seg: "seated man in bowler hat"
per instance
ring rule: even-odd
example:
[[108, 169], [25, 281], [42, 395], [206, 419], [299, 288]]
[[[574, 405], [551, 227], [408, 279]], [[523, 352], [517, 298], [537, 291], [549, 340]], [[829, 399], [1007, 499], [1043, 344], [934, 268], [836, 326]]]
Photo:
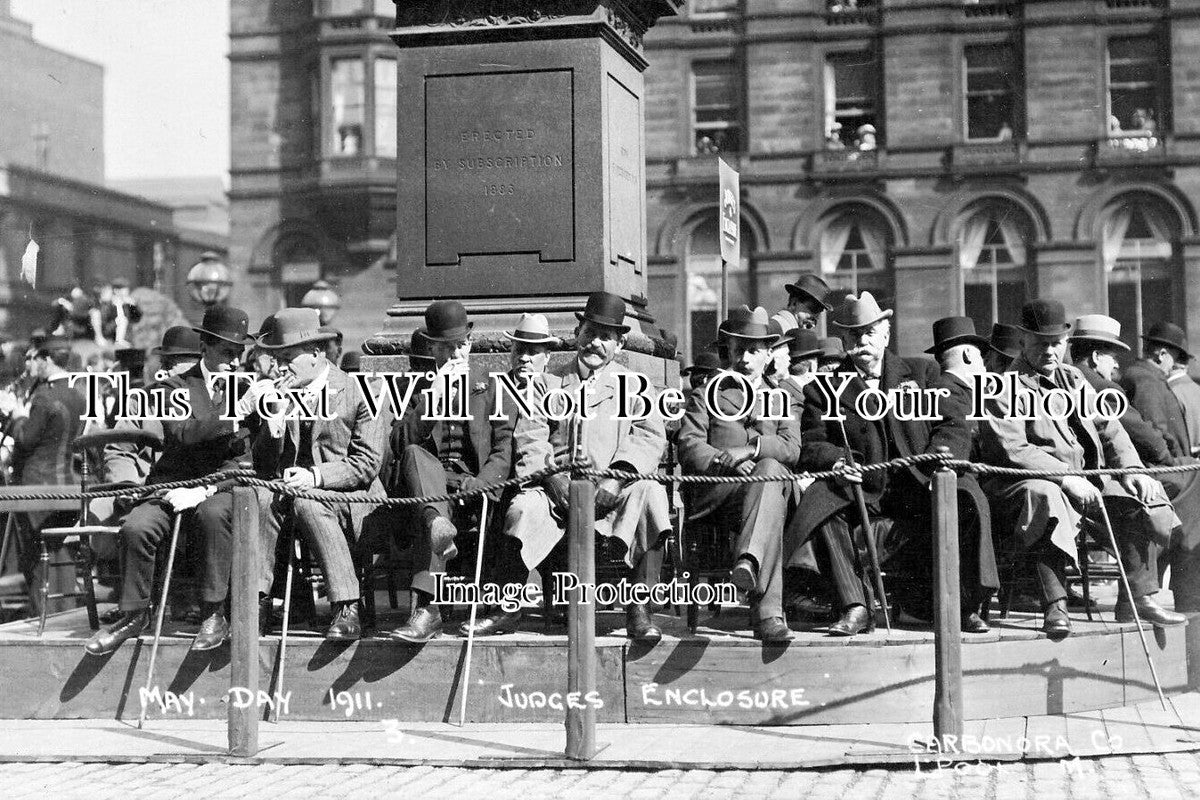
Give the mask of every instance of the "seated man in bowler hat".
[[[663, 420], [655, 412], [643, 420], [617, 419], [617, 374], [630, 372], [615, 361], [623, 348], [627, 331], [625, 301], [620, 297], [603, 291], [590, 294], [575, 331], [576, 355], [571, 362], [551, 371], [561, 380], [561, 387], [573, 393], [586, 383], [590, 419], [584, 420], [577, 414], [560, 421], [536, 417], [523, 418], [517, 425], [518, 476], [528, 475], [551, 464], [572, 459], [577, 451], [602, 468], [644, 473], [657, 471], [667, 445]], [[634, 581], [649, 585], [657, 579], [654, 555], [660, 551], [659, 544], [671, 525], [666, 490], [661, 484], [646, 480], [627, 483], [610, 478], [598, 481], [596, 495], [596, 532], [619, 539], [626, 547], [625, 559]], [[565, 533], [570, 478], [566, 473], [558, 473], [518, 492], [509, 507], [504, 530], [521, 543], [521, 555], [527, 570], [539, 566]], [[627, 636], [636, 640], [649, 642], [661, 639], [661, 631], [654, 625], [646, 605], [632, 604], [626, 608]]]
[[[735, 416], [745, 405], [747, 384], [755, 398], [748, 413], [733, 421], [724, 421], [709, 406], [705, 391], [692, 392], [678, 437], [679, 462], [685, 474], [710, 475], [787, 475], [797, 465], [800, 452], [799, 405], [793, 410], [798, 416], [777, 420], [762, 418], [762, 407], [769, 389], [764, 374], [773, 357], [771, 349], [780, 339], [771, 329], [765, 309], [742, 306], [719, 326], [718, 345], [724, 368], [741, 376], [740, 380], [719, 374], [710, 380], [718, 381], [716, 399], [726, 416]], [[734, 535], [732, 581], [750, 597], [751, 626], [755, 637], [769, 643], [792, 639], [783, 611], [783, 532], [788, 512], [794, 504], [794, 482], [776, 481], [746, 484], [702, 484], [688, 487], [686, 506], [689, 522], [707, 518]]]
[[[464, 403], [468, 420], [427, 420], [419, 392], [403, 417], [392, 425], [391, 444], [400, 491], [406, 496], [436, 496], [501, 482], [509, 478], [512, 454], [512, 419], [492, 420], [496, 389], [489, 376], [472, 374], [468, 358], [471, 348], [471, 323], [462, 304], [453, 300], [431, 302], [424, 314], [423, 340], [428, 342], [437, 374], [455, 377], [449, 389], [450, 396], [442, 398], [443, 414]], [[414, 554], [417, 570], [411, 581], [413, 602], [407, 622], [390, 635], [409, 642], [422, 643], [441, 634], [442, 614], [434, 601], [434, 573], [445, 573], [447, 563], [457, 555], [458, 522], [465, 522], [464, 517], [454, 515], [448, 502], [434, 502], [422, 506], [416, 511], [418, 531]], [[461, 390], [469, 393], [465, 401], [455, 395]], [[434, 390], [440, 392], [440, 380], [434, 382]], [[478, 520], [481, 527], [489, 521]]]
[[[859, 515], [851, 483], [861, 484], [870, 516], [870, 535], [876, 536], [881, 563], [894, 558], [897, 567], [906, 568], [909, 579], [903, 585], [905, 601], [921, 617], [930, 604], [932, 588], [929, 562], [930, 506], [927, 475], [914, 467], [866, 474], [854, 469], [836, 481], [820, 480], [807, 488], [789, 526], [790, 550], [813, 538], [822, 573], [834, 584], [840, 617], [829, 629], [830, 635], [851, 636], [874, 627], [864, 587], [871, 579], [856, 566], [867, 565]], [[854, 376], [839, 399], [844, 425], [834, 419], [838, 410], [830, 407], [815, 381], [806, 387], [802, 430], [801, 468], [810, 471], [828, 470], [848, 464], [848, 449], [859, 466], [924, 453], [928, 449], [931, 429], [929, 422], [900, 419], [891, 411], [878, 421], [860, 416], [854, 400], [869, 387], [885, 392], [903, 388], [921, 390], [929, 388], [938, 375], [937, 365], [924, 358], [904, 359], [889, 351], [892, 310], [881, 308], [869, 291], [850, 296], [832, 313], [830, 323], [841, 332], [847, 354], [837, 371]]]
[[[1139, 414], [1148, 427], [1128, 425], [1129, 414], [1121, 419], [1146, 465], [1170, 465], [1195, 462], [1191, 452], [1191, 440], [1184, 408], [1169, 383], [1176, 367], [1190, 358], [1186, 336], [1182, 329], [1168, 321], [1158, 321], [1143, 336], [1142, 357], [1124, 369], [1119, 381], [1131, 405], [1131, 411]], [[1200, 519], [1196, 512], [1196, 495], [1200, 490], [1200, 471], [1159, 475], [1184, 525], [1161, 555], [1158, 566], [1160, 575], [1169, 563], [1176, 611], [1200, 611]], [[1130, 610], [1123, 604], [1118, 607], [1122, 620], [1132, 617]], [[1153, 616], [1152, 611], [1139, 608], [1143, 619]], [[1119, 380], [1110, 373], [1107, 377], [1110, 381]]]
[[[1051, 638], [1063, 638], [1072, 631], [1067, 608], [1066, 567], [1076, 559], [1078, 536], [1083, 533], [1085, 520], [1095, 529], [1102, 544], [1108, 539], [1099, 504], [1107, 508], [1133, 593], [1133, 601], [1143, 607], [1160, 586], [1154, 566], [1154, 543], [1167, 544], [1178, 519], [1165, 502], [1166, 493], [1159, 481], [1137, 472], [1119, 477], [1088, 478], [1076, 475], [1021, 479], [990, 477], [981, 482], [1000, 518], [1013, 521], [1008, 546], [1018, 554], [1026, 552], [1033, 556], [1044, 617], [1043, 629]], [[1143, 468], [1143, 463], [1120, 421], [1090, 418], [1077, 407], [1064, 419], [1052, 419], [1046, 414], [1016, 415], [1003, 393], [986, 401], [987, 418], [980, 424], [980, 453], [985, 464], [1034, 470], [1061, 471], [1101, 468]], [[1062, 303], [1040, 299], [1026, 303], [1021, 312], [1022, 351], [1010, 367], [1023, 387], [1039, 398], [1058, 390], [1095, 397], [1095, 392], [1078, 369], [1064, 363], [1070, 329]]]
[[989, 342], [989, 348], [984, 351], [985, 366], [989, 372], [998, 373], [1004, 372], [1020, 353], [1022, 347], [1021, 330], [1015, 326], [1001, 323], [994, 323]]
[[[936, 320], [933, 325], [934, 345], [925, 351], [937, 359], [942, 372], [932, 383], [933, 388], [945, 390], [937, 405], [942, 420], [934, 422], [926, 452], [945, 452], [957, 460], [978, 461], [978, 421], [968, 419], [972, 412], [974, 393], [973, 376], [985, 373], [984, 352], [990, 349], [989, 341], [977, 333], [972, 318], [955, 316]], [[1000, 588], [992, 534], [990, 505], [975, 476], [969, 472], [958, 476], [961, 625], [965, 633], [985, 633], [990, 629], [984, 618], [991, 596]]]
[[716, 349], [711, 346], [701, 351], [696, 357], [692, 364], [680, 370], [681, 377], [688, 380], [689, 392], [705, 386], [710, 378], [721, 369], [721, 365], [719, 355]]
[[[152, 590], [158, 545], [170, 534], [173, 516], [194, 509], [189, 519], [204, 544], [204, 569], [201, 577], [202, 625], [191, 647], [198, 652], [218, 648], [228, 637], [229, 627], [225, 611], [231, 576], [232, 554], [232, 491], [212, 485], [168, 490], [163, 496], [150, 496], [135, 505], [120, 528], [124, 549], [120, 599], [121, 619], [90, 637], [84, 648], [89, 655], [104, 655], [115, 651], [124, 641], [137, 636], [149, 625]], [[244, 348], [254, 340], [248, 335], [248, 318], [244, 311], [226, 306], [209, 307], [199, 328], [201, 358], [194, 368], [161, 382], [167, 392], [178, 387], [187, 390], [192, 412], [189, 420], [162, 420], [163, 447], [145, 482], [150, 485], [205, 477], [213, 473], [239, 467], [239, 461], [247, 456], [247, 435], [236, 422], [220, 419], [228, 388], [216, 380], [218, 375], [237, 371]]]
[[775, 314], [772, 318], [779, 323], [781, 330], [785, 332], [798, 328], [813, 330], [818, 327], [820, 316], [832, 308], [825, 300], [830, 291], [828, 284], [818, 275], [811, 273], [801, 273], [795, 283], [786, 284], [785, 288], [788, 293], [788, 301], [785, 309]]
[[[320, 329], [318, 309], [289, 307], [274, 315], [274, 324], [257, 345], [271, 354], [278, 365], [280, 389], [303, 389], [300, 399], [315, 418], [265, 419], [259, 423], [254, 445], [254, 461], [257, 472], [282, 480], [288, 487], [338, 492], [383, 494], [379, 476], [385, 448], [385, 426], [380, 416], [372, 416], [354, 381], [328, 360], [327, 345], [335, 334]], [[298, 533], [308, 541], [320, 560], [334, 616], [324, 638], [337, 641], [355, 640], [361, 636], [359, 582], [349, 546], [362, 532], [363, 520], [375, 507], [371, 504], [279, 497], [270, 506], [277, 519], [290, 512]], [[279, 524], [262, 526], [264, 568], [260, 580], [260, 597], [268, 597], [273, 581], [274, 555]], [[323, 396], [331, 419], [324, 419], [319, 413]], [[287, 403], [288, 416], [295, 416], [294, 398]]]

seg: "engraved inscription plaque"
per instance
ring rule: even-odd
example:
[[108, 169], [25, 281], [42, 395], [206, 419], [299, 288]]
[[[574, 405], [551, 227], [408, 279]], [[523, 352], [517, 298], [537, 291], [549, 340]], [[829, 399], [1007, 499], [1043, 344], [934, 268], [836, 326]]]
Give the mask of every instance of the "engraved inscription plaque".
[[573, 76], [570, 69], [427, 76], [425, 80], [426, 106], [425, 132], [426, 144], [426, 265], [458, 265], [464, 256], [531, 254], [541, 262], [569, 262], [575, 258], [575, 216]]
[[633, 266], [638, 273], [642, 270], [641, 260], [638, 256], [644, 237], [642, 226], [644, 194], [642, 173], [641, 126], [633, 123], [640, 119], [639, 97], [609, 74], [607, 84], [608, 100], [610, 111], [608, 118], [608, 145], [610, 149], [608, 170], [609, 234], [609, 256], [611, 264], [625, 263]]

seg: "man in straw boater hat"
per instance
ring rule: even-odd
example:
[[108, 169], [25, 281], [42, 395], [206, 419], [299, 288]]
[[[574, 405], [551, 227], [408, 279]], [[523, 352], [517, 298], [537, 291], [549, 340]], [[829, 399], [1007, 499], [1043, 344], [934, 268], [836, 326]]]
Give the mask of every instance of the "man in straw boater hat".
[[[1169, 322], [1159, 321], [1143, 337], [1143, 357], [1128, 366], [1119, 379], [1131, 405], [1131, 411], [1121, 419], [1143, 461], [1150, 466], [1196, 463], [1191, 451], [1191, 439], [1184, 410], [1169, 382], [1176, 366], [1191, 358], [1184, 330]], [[1158, 564], [1160, 575], [1169, 563], [1171, 570], [1171, 586], [1177, 611], [1200, 611], [1200, 471], [1163, 474], [1159, 477], [1184, 525], [1182, 529], [1175, 531], [1170, 544], [1161, 555]], [[1118, 608], [1122, 620], [1133, 615], [1123, 602]], [[1135, 415], [1142, 419], [1143, 425], [1130, 424]], [[1151, 615], [1139, 608], [1143, 620]], [[1122, 342], [1122, 352], [1129, 350]], [[1108, 374], [1109, 381], [1118, 379]]]
[[[937, 359], [942, 372], [932, 383], [932, 388], [944, 390], [938, 406], [941, 419], [933, 424], [927, 452], [946, 452], [955, 459], [977, 461], [978, 423], [967, 418], [972, 414], [974, 394], [974, 376], [985, 373], [984, 355], [991, 347], [988, 339], [976, 333], [974, 322], [970, 317], [953, 316], [936, 320], [933, 325], [934, 345], [925, 351]], [[990, 504], [974, 475], [966, 472], [958, 478], [961, 623], [963, 632], [983, 633], [990, 629], [984, 618], [991, 596], [1000, 586], [992, 536]]]
[[[202, 623], [191, 649], [201, 651], [217, 648], [227, 639], [229, 628], [225, 612], [231, 576], [232, 552], [232, 491], [209, 486], [170, 489], [163, 496], [151, 495], [133, 508], [120, 529], [124, 550], [120, 603], [121, 619], [91, 637], [84, 647], [90, 655], [104, 655], [115, 651], [123, 642], [140, 634], [149, 625], [151, 596], [158, 545], [171, 533], [173, 515], [195, 509], [190, 520], [204, 543], [204, 569], [201, 578]], [[226, 392], [232, 389], [216, 376], [237, 371], [244, 348], [251, 343], [246, 312], [227, 306], [209, 307], [199, 328], [201, 359], [192, 369], [161, 382], [168, 391], [178, 388], [187, 392], [191, 408], [190, 419], [162, 421], [163, 447], [146, 480], [147, 485], [200, 478], [235, 467], [246, 454], [246, 437], [236, 422], [219, 419], [226, 402]]]
[[[321, 330], [317, 308], [285, 308], [274, 315], [274, 322], [257, 345], [272, 355], [279, 368], [278, 388], [302, 391], [277, 404], [283, 415], [262, 419], [254, 439], [254, 460], [256, 471], [296, 489], [383, 494], [379, 476], [385, 449], [385, 433], [383, 419], [373, 415], [353, 380], [328, 360], [327, 344], [335, 334]], [[289, 513], [298, 531], [315, 550], [321, 565], [334, 615], [324, 638], [337, 641], [355, 640], [361, 636], [359, 584], [349, 545], [361, 532], [364, 518], [375, 508], [367, 503], [335, 502], [278, 495], [270, 506], [278, 524]], [[280, 524], [262, 525], [264, 562], [259, 587], [261, 599], [269, 596], [274, 577], [274, 556]]]
[[818, 275], [806, 272], [799, 275], [796, 282], [784, 285], [789, 297], [785, 309], [778, 312], [772, 317], [784, 332], [797, 328], [813, 330], [819, 326], [820, 315], [832, 309], [825, 299], [830, 290], [826, 282]]
[[[1053, 639], [1070, 635], [1065, 570], [1076, 557], [1076, 542], [1086, 520], [1097, 528], [1102, 544], [1106, 541], [1105, 508], [1112, 521], [1117, 544], [1138, 608], [1149, 607], [1159, 586], [1154, 564], [1154, 542], [1167, 543], [1178, 520], [1171, 510], [1161, 483], [1136, 471], [1119, 477], [1086, 478], [1082, 476], [1013, 478], [995, 476], [982, 481], [998, 518], [1013, 522], [1008, 546], [1017, 553], [1026, 552], [1033, 558], [1044, 616], [1043, 630]], [[1070, 329], [1062, 303], [1041, 298], [1026, 303], [1021, 312], [1022, 351], [1010, 367], [1019, 387], [1034, 399], [1032, 413], [1010, 407], [1006, 391], [986, 399], [986, 419], [980, 424], [981, 460], [997, 466], [1056, 472], [1100, 468], [1143, 468], [1143, 463], [1121, 422], [1087, 415], [1088, 399], [1095, 406], [1096, 394], [1079, 370], [1064, 363]], [[1070, 411], [1064, 419], [1055, 419], [1043, 409], [1049, 396], [1059, 397], [1050, 407]], [[1062, 408], [1062, 395], [1084, 398], [1085, 407]], [[1160, 617], [1160, 624], [1170, 624], [1170, 618]]]
[[[597, 468], [646, 473], [657, 471], [667, 445], [663, 420], [653, 409], [646, 419], [618, 419], [618, 373], [638, 374], [619, 365], [615, 360], [624, 346], [627, 331], [625, 302], [621, 297], [605, 292], [593, 292], [577, 317], [575, 359], [551, 372], [561, 380], [561, 388], [577, 398], [581, 386], [586, 386], [586, 419], [576, 411], [561, 422], [538, 415], [521, 419], [515, 433], [519, 458], [517, 476], [525, 476], [581, 454], [590, 458]], [[634, 581], [648, 585], [657, 580], [655, 557], [671, 525], [666, 490], [661, 484], [646, 479], [629, 483], [608, 477], [598, 482], [595, 502], [596, 532], [620, 540], [626, 547], [625, 560]], [[505, 531], [522, 543], [521, 556], [528, 570], [540, 565], [564, 536], [570, 476], [558, 473], [524, 489], [514, 497], [506, 516]], [[633, 604], [626, 607], [627, 636], [648, 643], [662, 638], [645, 605]]]
[[[738, 379], [722, 372], [710, 380], [720, 382], [713, 389], [691, 393], [678, 438], [679, 462], [685, 474], [714, 475], [788, 475], [798, 462], [800, 450], [799, 419], [787, 411], [780, 420], [766, 419], [763, 406], [769, 393], [764, 374], [772, 358], [771, 348], [780, 337], [771, 330], [765, 309], [734, 308], [718, 328], [718, 345], [724, 368], [739, 375]], [[710, 518], [722, 529], [734, 532], [732, 581], [750, 597], [751, 625], [755, 637], [772, 643], [792, 639], [783, 611], [783, 529], [796, 486], [792, 480], [756, 483], [697, 485], [687, 495], [688, 521]], [[709, 405], [709, 395], [721, 406], [722, 415], [739, 417], [731, 421], [722, 420]], [[783, 409], [771, 409], [771, 413], [780, 414]]]
[[[561, 343], [561, 339], [551, 333], [548, 319], [542, 314], [524, 313], [512, 331], [505, 331], [504, 335], [510, 343], [510, 368], [508, 375], [521, 392], [531, 387], [534, 397], [540, 398], [561, 384], [561, 377], [546, 372], [553, 346]], [[521, 558], [519, 540], [509, 536], [500, 536], [494, 544], [495, 548], [490, 580], [499, 585], [513, 584], [523, 585], [527, 582], [530, 571]], [[515, 632], [522, 616], [521, 608], [506, 612], [500, 605], [489, 609], [485, 615], [475, 622], [474, 635], [496, 635]], [[505, 397], [506, 410], [515, 428], [524, 416], [516, 403]], [[517, 440], [514, 435], [510, 477], [514, 476], [519, 458]], [[501, 498], [498, 509], [505, 510], [516, 492], [510, 489]], [[471, 623], [468, 619], [460, 627], [460, 632], [465, 636], [471, 633]]]
[[[422, 403], [413, 403], [392, 428], [391, 443], [399, 489], [406, 496], [437, 496], [501, 482], [509, 478], [512, 454], [512, 422], [510, 418], [490, 419], [495, 405], [496, 386], [484, 377], [475, 380], [469, 365], [472, 326], [464, 306], [454, 299], [432, 302], [425, 311], [423, 337], [428, 343], [438, 377], [433, 386], [447, 417], [456, 413], [456, 407], [465, 408], [468, 420], [426, 420]], [[464, 513], [453, 513], [448, 502], [431, 502], [416, 509], [417, 539], [413, 555], [417, 571], [411, 580], [412, 604], [407, 622], [389, 635], [403, 640], [420, 643], [440, 635], [442, 621], [440, 607], [434, 602], [435, 588], [434, 574], [446, 572], [446, 564], [458, 554], [456, 539], [461, 526], [471, 522]], [[449, 396], [442, 397], [441, 376], [451, 376]], [[479, 509], [479, 500], [471, 500], [470, 508]], [[481, 530], [489, 520], [478, 520]], [[468, 393], [466, 399], [458, 396], [459, 391]]]
[[[870, 577], [855, 565], [868, 563], [857, 551], [857, 543], [864, 542], [869, 557], [874, 543], [881, 562], [893, 559], [897, 568], [911, 577], [903, 585], [906, 607], [925, 619], [932, 589], [929, 571], [930, 507], [926, 473], [912, 467], [866, 474], [854, 468], [837, 481], [819, 481], [807, 488], [789, 526], [790, 550], [813, 537], [822, 572], [834, 584], [840, 617], [829, 629], [830, 635], [851, 636], [872, 628], [873, 620], [864, 586], [879, 583], [872, 563]], [[838, 371], [853, 376], [839, 400], [844, 423], [814, 381], [806, 387], [803, 414], [801, 468], [812, 471], [875, 463], [927, 452], [931, 428], [928, 422], [898, 419], [891, 411], [879, 420], [868, 420], [855, 409], [855, 401], [868, 387], [885, 392], [895, 389], [925, 390], [939, 374], [936, 365], [926, 358], [904, 359], [889, 351], [892, 310], [882, 309], [868, 291], [858, 296], [848, 295], [829, 320], [840, 333], [847, 353]], [[866, 508], [872, 544], [853, 532], [864, 525], [856, 494], [860, 488]]]

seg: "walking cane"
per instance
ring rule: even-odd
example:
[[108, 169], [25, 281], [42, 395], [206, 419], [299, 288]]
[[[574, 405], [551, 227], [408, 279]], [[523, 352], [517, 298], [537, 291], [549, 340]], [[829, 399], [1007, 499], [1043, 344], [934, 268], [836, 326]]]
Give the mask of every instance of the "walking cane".
[[[884, 622], [889, 634], [892, 632], [887, 599], [882, 578], [882, 572], [876, 543], [872, 531], [864, 493], [860, 483], [852, 483], [851, 488], [854, 495], [860, 519], [874, 581], [875, 587], [883, 612]], [[847, 465], [853, 467], [856, 463], [849, 442], [845, 425], [844, 419], [838, 419], [842, 434]], [[872, 615], [874, 609], [869, 609]]]
[[[477, 603], [472, 602], [470, 611], [464, 674], [459, 720], [459, 727], [465, 726], [465, 719], [470, 682], [471, 662], [477, 610]], [[480, 586], [486, 529], [488, 524], [489, 498], [486, 493], [481, 495], [482, 506], [481, 507], [479, 537], [477, 547], [475, 574], [475, 585], [478, 591]]]
[[[276, 683], [276, 697], [282, 697], [283, 693], [286, 658], [286, 648], [289, 630], [290, 614], [290, 605], [293, 586], [295, 559], [295, 523], [292, 519], [288, 524], [287, 555], [287, 564], [284, 594], [282, 624], [280, 642], [277, 658], [278, 662], [278, 679]], [[279, 713], [279, 703], [274, 703], [271, 710], [269, 721], [277, 724]]]
[[[164, 615], [168, 600], [168, 596], [182, 517], [182, 512], [177, 512], [174, 517], [166, 567], [160, 602], [157, 610], [155, 627], [144, 695], [148, 697], [152, 690], [154, 674], [164, 619]], [[147, 707], [147, 703], [142, 701], [137, 726], [139, 730], [143, 728]]]
[[1113, 549], [1113, 555], [1116, 562], [1124, 591], [1129, 600], [1142, 647], [1161, 703], [1164, 711], [1169, 710], [1165, 697], [1149, 648], [1128, 580], [1127, 573], [1120, 555], [1113, 527], [1107, 509], [1101, 500], [1099, 504], [1103, 521]]

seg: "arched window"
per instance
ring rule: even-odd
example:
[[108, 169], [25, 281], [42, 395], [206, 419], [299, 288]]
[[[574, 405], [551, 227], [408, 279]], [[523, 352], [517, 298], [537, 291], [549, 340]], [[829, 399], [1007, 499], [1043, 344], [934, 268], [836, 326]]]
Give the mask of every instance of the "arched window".
[[1020, 309], [1028, 298], [1028, 243], [1032, 237], [1032, 226], [1026, 214], [1013, 204], [1000, 201], [985, 201], [971, 206], [960, 215], [955, 239], [956, 259], [962, 281], [964, 314], [974, 319], [977, 331], [989, 331], [994, 322], [1012, 323], [1019, 319]]
[[[681, 350], [694, 355], [715, 340], [719, 322], [719, 312], [722, 287], [720, 246], [718, 216], [715, 209], [701, 217], [691, 230], [686, 247], [683, 294], [684, 308]], [[731, 263], [728, 270], [726, 307], [732, 309], [744, 304], [756, 305], [757, 297], [750, 268], [750, 254], [755, 248], [753, 234], [743, 222], [741, 229], [741, 257], [738, 263]]]
[[891, 246], [893, 238], [890, 226], [878, 211], [860, 203], [838, 207], [823, 218], [819, 224], [818, 255], [822, 275], [832, 290], [843, 290], [848, 293], [868, 291], [886, 308], [894, 308], [894, 284], [891, 266]]
[[1180, 297], [1176, 253], [1180, 230], [1178, 218], [1160, 199], [1147, 195], [1135, 194], [1119, 198], [1106, 208], [1101, 236], [1101, 258], [1107, 281], [1108, 314], [1122, 323], [1122, 338], [1136, 350], [1142, 334], [1155, 321], [1161, 319], [1177, 320]]

